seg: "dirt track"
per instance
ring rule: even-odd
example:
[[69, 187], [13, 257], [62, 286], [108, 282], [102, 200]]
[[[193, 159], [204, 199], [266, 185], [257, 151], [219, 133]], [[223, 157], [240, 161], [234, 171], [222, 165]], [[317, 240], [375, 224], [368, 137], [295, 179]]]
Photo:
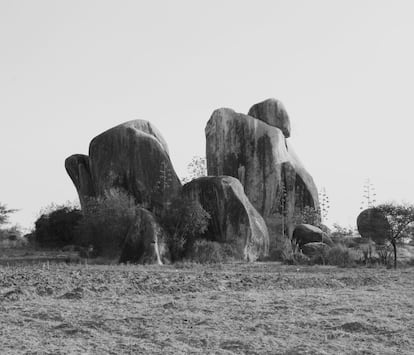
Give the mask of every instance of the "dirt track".
[[185, 265], [178, 268], [173, 266], [110, 266], [60, 265], [13, 267], [0, 267], [0, 353], [33, 354], [106, 354], [138, 353], [177, 354], [184, 353], [245, 354], [414, 354], [414, 268], [398, 271], [379, 269], [339, 269], [331, 267], [307, 267], [285, 266], [275, 263], [252, 264], [230, 264], [213, 266]]

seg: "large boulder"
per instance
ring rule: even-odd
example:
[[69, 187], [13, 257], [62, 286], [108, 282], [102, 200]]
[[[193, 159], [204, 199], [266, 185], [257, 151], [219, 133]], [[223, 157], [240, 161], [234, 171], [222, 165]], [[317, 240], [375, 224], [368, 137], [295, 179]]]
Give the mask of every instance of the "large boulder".
[[134, 223], [129, 230], [124, 242], [119, 260], [119, 262], [124, 263], [129, 262], [143, 264], [157, 264], [161, 265], [164, 263], [169, 262], [169, 254], [166, 242], [166, 234], [158, 223], [153, 215], [147, 210], [143, 208], [138, 208], [136, 219]]
[[310, 242], [312, 243], [305, 244], [302, 249], [303, 254], [309, 257], [310, 258], [322, 257], [323, 258], [326, 253], [330, 248], [330, 246], [325, 243], [321, 242]]
[[302, 249], [304, 245], [309, 243], [322, 242], [330, 246], [334, 245], [331, 238], [319, 228], [308, 224], [299, 224], [294, 228], [293, 235], [293, 241]]
[[136, 202], [156, 211], [161, 209], [181, 190], [181, 183], [174, 170], [168, 154], [168, 147], [160, 132], [149, 122], [142, 120], [135, 120], [121, 124], [106, 131], [96, 137], [91, 141], [89, 149], [89, 156], [75, 155], [68, 158], [65, 164], [68, 172], [77, 189], [82, 204], [88, 196], [104, 196], [106, 192], [115, 188], [125, 191], [135, 198]]
[[220, 176], [214, 177], [210, 176], [196, 179], [184, 185], [182, 192], [185, 197], [191, 200], [198, 201], [205, 210], [210, 214], [211, 218], [208, 229], [204, 235], [206, 239], [223, 243], [231, 244], [236, 257], [249, 261], [253, 261], [268, 255], [269, 247], [269, 237], [267, 228], [265, 222], [261, 216], [252, 205], [243, 190], [241, 183], [235, 178], [227, 176]]
[[81, 207], [84, 208], [85, 206], [86, 199], [90, 197], [95, 197], [95, 193], [93, 183], [91, 178], [89, 162], [89, 158], [87, 155], [79, 154], [75, 154], [65, 159], [65, 167], [68, 174], [72, 180], [75, 186], [79, 196]]
[[289, 117], [285, 108], [283, 104], [278, 100], [271, 98], [256, 104], [251, 107], [248, 113], [248, 115], [263, 121], [272, 126], [279, 128], [283, 133], [286, 138], [290, 137], [291, 130], [290, 121]]
[[371, 239], [372, 240], [379, 244], [383, 244], [387, 239], [390, 228], [389, 222], [382, 212], [377, 209], [373, 208], [369, 208], [364, 210], [358, 215], [357, 220], [357, 225], [358, 231], [363, 238]]
[[[279, 129], [251, 116], [238, 113], [231, 109], [224, 108], [214, 111], [205, 129], [206, 137], [206, 154], [208, 175], [218, 176], [225, 175], [238, 178], [243, 186], [247, 196], [255, 208], [264, 218], [271, 234], [272, 242], [276, 239], [276, 234], [280, 233], [280, 227], [283, 222], [290, 238], [293, 227], [293, 217], [296, 211], [301, 211], [305, 206], [318, 207], [318, 194], [316, 186], [311, 176], [305, 169], [284, 136], [283, 132]], [[281, 212], [285, 215], [282, 221]]]

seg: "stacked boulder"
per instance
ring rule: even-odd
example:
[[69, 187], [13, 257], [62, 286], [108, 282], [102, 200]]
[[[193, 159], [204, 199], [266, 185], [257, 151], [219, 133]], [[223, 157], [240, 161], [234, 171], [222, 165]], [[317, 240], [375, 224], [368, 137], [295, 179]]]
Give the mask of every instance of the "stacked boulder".
[[270, 233], [271, 247], [276, 243], [276, 235], [281, 233], [281, 222], [283, 213], [288, 236], [292, 238], [294, 223], [294, 214], [307, 206], [318, 209], [318, 191], [312, 178], [298, 158], [288, 140], [291, 134], [289, 117], [283, 105], [278, 100], [269, 99], [252, 106], [247, 115], [240, 113], [228, 108], [222, 108], [214, 111], [205, 129], [206, 137], [206, 154], [208, 175], [217, 176], [225, 175], [235, 177], [240, 181], [249, 200], [256, 210], [263, 216]]
[[[87, 200], [92, 197], [103, 197], [113, 189], [118, 189], [126, 192], [135, 199], [136, 204], [144, 207], [138, 210], [136, 220], [126, 236], [118, 259], [123, 262], [160, 263], [168, 258], [168, 252], [165, 246], [165, 235], [155, 216], [150, 212], [159, 210], [181, 192], [181, 183], [175, 172], [170, 159], [166, 142], [159, 131], [149, 122], [142, 120], [135, 120], [121, 124], [106, 131], [94, 138], [91, 142], [89, 148], [89, 156], [77, 154], [68, 157], [65, 162], [65, 167], [77, 190], [81, 204], [83, 210]], [[168, 176], [168, 183], [162, 188], [158, 188], [161, 176]]]
[[198, 201], [201, 205], [210, 215], [211, 219], [207, 230], [204, 236], [207, 240], [216, 241], [222, 243], [230, 244], [233, 254], [236, 258], [248, 261], [254, 261], [260, 258], [267, 256], [269, 251], [269, 237], [267, 228], [264, 220], [252, 205], [245, 194], [241, 184], [237, 179], [228, 176], [210, 177], [201, 177], [193, 180], [183, 186], [183, 195], [191, 200]]
[[103, 197], [114, 189], [122, 190], [134, 198], [138, 207], [136, 219], [124, 239], [119, 255], [119, 262], [154, 263], [161, 264], [168, 261], [169, 257], [165, 232], [156, 218], [163, 213], [163, 208], [177, 197], [182, 196], [200, 203], [211, 215], [210, 224], [203, 238], [223, 243], [231, 244], [237, 258], [248, 261], [253, 261], [268, 254], [269, 240], [267, 228], [263, 219], [248, 200], [239, 181], [230, 177], [214, 177], [195, 180], [182, 187], [169, 157], [167, 144], [158, 130], [149, 122], [142, 120], [133, 120], [114, 127], [97, 136], [90, 142], [89, 155], [74, 154], [65, 160], [65, 167], [77, 190], [82, 208], [86, 209], [88, 199]]

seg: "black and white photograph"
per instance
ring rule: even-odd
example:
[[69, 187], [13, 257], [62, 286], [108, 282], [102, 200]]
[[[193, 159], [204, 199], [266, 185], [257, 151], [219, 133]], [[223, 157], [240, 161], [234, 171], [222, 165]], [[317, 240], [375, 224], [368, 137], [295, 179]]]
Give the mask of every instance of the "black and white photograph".
[[303, 355], [414, 355], [414, 0], [0, 0], [0, 355], [132, 354]]

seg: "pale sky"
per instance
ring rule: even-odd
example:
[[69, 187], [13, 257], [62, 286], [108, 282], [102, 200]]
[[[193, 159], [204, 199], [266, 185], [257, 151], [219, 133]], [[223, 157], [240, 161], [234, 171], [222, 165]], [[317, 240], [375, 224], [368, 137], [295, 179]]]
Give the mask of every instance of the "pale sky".
[[414, 92], [414, 1], [344, 0], [263, 1], [221, 0], [127, 1], [49, 0], [0, 0], [0, 148], [1, 152], [0, 201], [20, 210], [11, 221], [30, 228], [42, 207], [52, 202], [59, 203], [77, 199], [76, 191], [64, 168], [64, 158], [75, 153], [88, 153], [89, 140], [110, 127], [135, 118], [149, 120], [161, 131], [169, 146], [171, 158], [179, 176], [186, 176], [186, 167], [193, 155], [205, 155], [205, 125], [215, 108], [228, 107], [245, 114], [253, 104], [271, 97], [281, 100], [289, 113], [292, 126], [291, 143], [319, 187], [325, 187], [330, 200], [329, 223], [338, 222], [343, 225], [354, 225], [361, 204], [364, 179], [370, 178], [376, 189], [379, 202], [390, 200], [414, 202], [413, 130], [414, 112], [412, 96]]

